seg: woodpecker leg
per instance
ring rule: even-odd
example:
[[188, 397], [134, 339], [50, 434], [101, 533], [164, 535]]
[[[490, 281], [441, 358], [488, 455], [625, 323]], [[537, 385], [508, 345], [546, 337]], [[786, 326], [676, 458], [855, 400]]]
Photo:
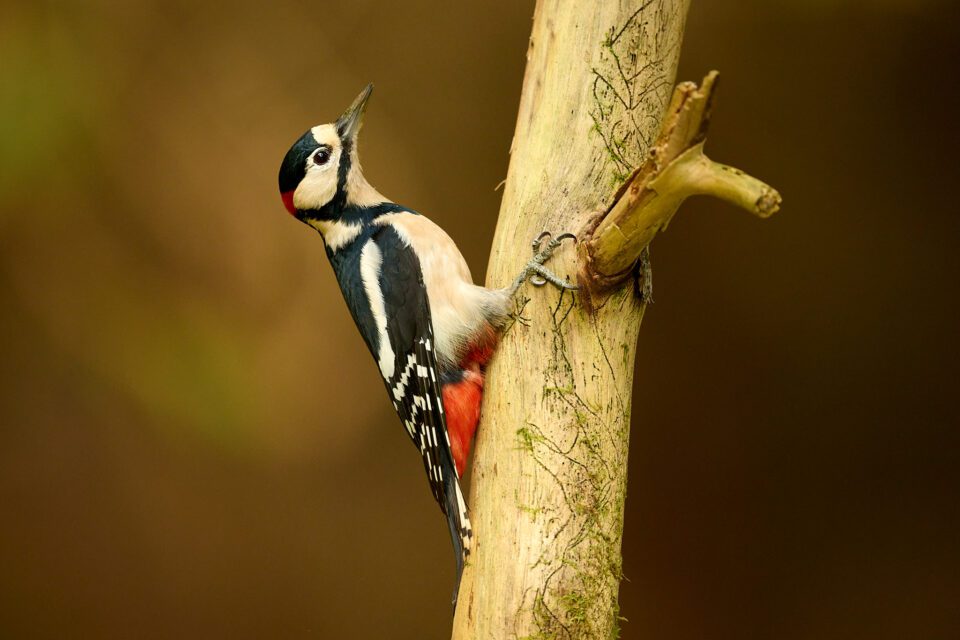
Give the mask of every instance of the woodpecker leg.
[[[531, 284], [538, 286], [543, 286], [548, 282], [562, 289], [576, 290], [578, 287], [567, 282], [549, 271], [544, 265], [565, 239], [577, 239], [573, 234], [566, 233], [553, 238], [549, 232], [544, 232], [533, 241], [532, 246], [534, 256], [525, 266], [509, 290], [511, 297], [515, 294], [522, 284], [529, 277]], [[551, 238], [544, 246], [543, 243], [546, 238]]]
[[566, 289], [575, 290], [579, 288], [575, 285], [571, 285], [568, 281], [562, 279], [541, 265], [532, 265], [528, 268], [537, 275], [530, 275], [530, 282], [535, 286], [543, 286], [548, 282], [556, 286], [561, 289]]

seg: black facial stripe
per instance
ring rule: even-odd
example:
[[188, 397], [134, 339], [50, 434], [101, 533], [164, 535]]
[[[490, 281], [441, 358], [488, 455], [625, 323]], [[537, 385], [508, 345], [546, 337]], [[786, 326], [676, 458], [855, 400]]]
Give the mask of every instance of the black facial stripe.
[[339, 211], [343, 209], [346, 203], [346, 185], [352, 161], [351, 156], [351, 152], [353, 144], [351, 139], [347, 138], [341, 138], [341, 153], [338, 166], [338, 176], [337, 191], [331, 203], [334, 211]]
[[278, 178], [280, 192], [285, 193], [296, 188], [305, 175], [305, 166], [306, 160], [319, 146], [311, 131], [307, 130], [289, 149], [281, 165]]

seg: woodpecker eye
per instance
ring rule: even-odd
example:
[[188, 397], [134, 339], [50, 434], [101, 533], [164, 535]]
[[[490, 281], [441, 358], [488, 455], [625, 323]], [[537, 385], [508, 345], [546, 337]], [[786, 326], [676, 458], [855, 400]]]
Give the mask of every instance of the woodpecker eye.
[[323, 165], [327, 163], [330, 157], [330, 152], [329, 148], [322, 147], [316, 151], [313, 156], [313, 160], [316, 165]]

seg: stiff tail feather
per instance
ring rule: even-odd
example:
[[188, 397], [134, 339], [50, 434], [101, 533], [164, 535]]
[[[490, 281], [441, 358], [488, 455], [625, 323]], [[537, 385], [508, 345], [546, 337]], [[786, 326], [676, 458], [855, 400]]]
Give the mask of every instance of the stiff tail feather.
[[465, 560], [470, 554], [473, 534], [466, 504], [456, 473], [449, 473], [444, 475], [446, 480], [445, 496], [446, 500], [445, 509], [452, 542], [456, 557], [456, 580], [453, 594], [452, 603], [455, 611], [457, 603], [460, 584]]

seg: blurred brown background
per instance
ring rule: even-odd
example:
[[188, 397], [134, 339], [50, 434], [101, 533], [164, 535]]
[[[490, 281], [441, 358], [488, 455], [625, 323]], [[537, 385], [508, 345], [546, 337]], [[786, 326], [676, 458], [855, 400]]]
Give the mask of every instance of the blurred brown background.
[[[378, 83], [361, 145], [367, 175], [387, 195], [432, 216], [457, 239], [480, 280], [495, 222], [519, 95], [533, 1], [502, 0], [472, 7], [433, 2], [8, 2], [0, 10], [0, 523], [0, 638], [442, 638], [449, 632], [452, 568], [445, 526], [336, 288], [319, 237], [286, 216], [276, 192], [276, 167], [289, 144], [308, 126], [333, 119], [370, 79]], [[679, 77], [696, 80], [713, 67], [724, 73], [708, 152], [777, 185], [785, 196], [784, 211], [766, 223], [714, 202], [692, 201], [653, 248], [657, 303], [648, 312], [640, 338], [625, 543], [624, 638], [957, 638], [960, 634], [958, 479], [958, 213], [955, 198], [960, 25], [951, 1], [752, 0], [693, 3]]]

